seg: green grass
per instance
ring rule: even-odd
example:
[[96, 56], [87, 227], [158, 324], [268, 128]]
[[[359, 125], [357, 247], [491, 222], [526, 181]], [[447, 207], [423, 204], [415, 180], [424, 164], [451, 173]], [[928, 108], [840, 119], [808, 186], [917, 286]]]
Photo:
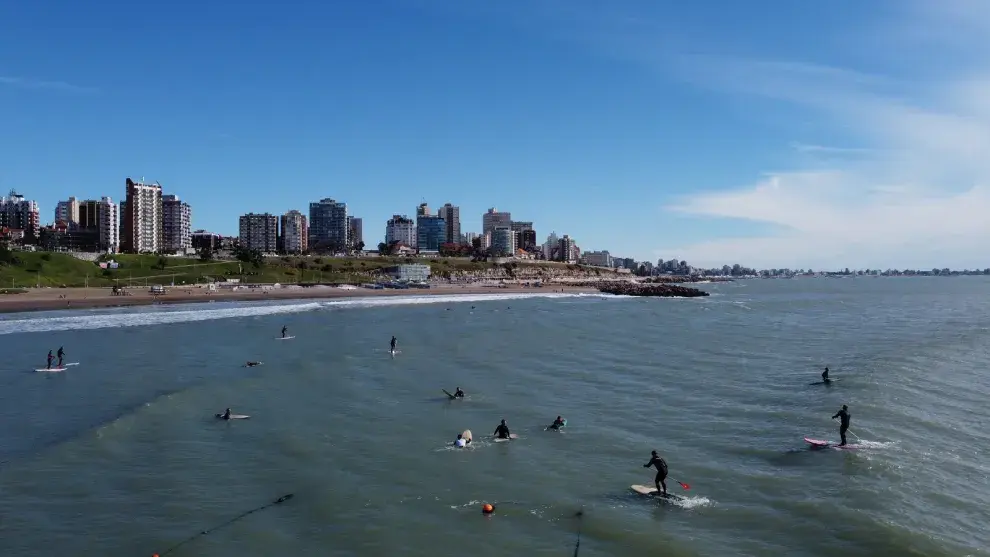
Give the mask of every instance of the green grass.
[[[250, 283], [321, 284], [357, 284], [370, 281], [382, 272], [383, 268], [403, 263], [425, 263], [431, 266], [433, 274], [443, 276], [455, 271], [479, 271], [503, 266], [492, 262], [471, 262], [468, 258], [409, 259], [401, 257], [338, 258], [322, 257], [278, 257], [266, 258], [260, 267], [237, 261], [202, 261], [196, 258], [159, 257], [152, 255], [136, 255], [120, 254], [113, 257], [119, 264], [119, 269], [100, 269], [96, 263], [81, 260], [66, 254], [41, 252], [7, 252], [8, 256], [0, 257], [0, 289], [13, 289], [40, 286], [55, 287], [106, 287], [115, 285], [128, 286], [197, 284], [227, 278], [237, 279]], [[577, 270], [577, 266], [553, 262], [517, 262], [517, 267], [532, 266]]]

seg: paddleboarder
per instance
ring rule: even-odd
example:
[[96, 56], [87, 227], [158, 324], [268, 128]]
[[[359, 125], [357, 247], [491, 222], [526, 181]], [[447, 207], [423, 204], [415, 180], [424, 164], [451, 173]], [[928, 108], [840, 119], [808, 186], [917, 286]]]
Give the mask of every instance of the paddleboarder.
[[395, 336], [393, 335], [390, 342], [390, 352], [394, 353], [396, 348], [396, 344], [397, 340]]
[[851, 417], [847, 405], [843, 405], [840, 411], [835, 414], [831, 419], [840, 418], [840, 436], [841, 442], [839, 446], [846, 446], [846, 433], [849, 427]]
[[63, 347], [60, 347], [57, 352], [58, 364], [59, 368], [63, 367], [64, 352]]
[[281, 332], [282, 339], [286, 337], [287, 330], [287, 327], [285, 326], [283, 326]]
[[51, 350], [49, 350], [47, 357], [47, 369], [51, 369], [53, 360], [54, 358], [53, 354]]
[[494, 436], [502, 439], [506, 439], [510, 438], [510, 431], [504, 419], [502, 419], [499, 426], [498, 425], [493, 435]]
[[826, 366], [824, 371], [822, 374], [822, 378], [824, 383], [828, 383], [831, 381], [830, 380], [828, 376], [829, 372], [829, 368]]
[[667, 493], [665, 481], [668, 473], [668, 469], [667, 464], [664, 459], [659, 456], [656, 450], [651, 451], [651, 458], [649, 462], [643, 465], [644, 468], [648, 468], [651, 466], [655, 466], [657, 470], [657, 474], [655, 478], [655, 484], [658, 492], [662, 492], [663, 496], [666, 497]]

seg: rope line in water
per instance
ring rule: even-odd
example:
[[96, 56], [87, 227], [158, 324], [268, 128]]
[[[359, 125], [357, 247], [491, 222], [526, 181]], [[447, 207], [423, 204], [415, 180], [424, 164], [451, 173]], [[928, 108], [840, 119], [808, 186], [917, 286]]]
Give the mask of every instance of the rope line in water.
[[280, 497], [274, 501], [257, 508], [245, 512], [223, 523], [201, 532], [173, 546], [160, 554], [154, 554], [154, 557], [158, 557], [166, 555], [174, 551], [180, 547], [203, 536], [207, 535], [221, 528], [225, 527], [254, 513], [266, 509], [284, 502], [292, 498], [294, 496], [293, 492]]

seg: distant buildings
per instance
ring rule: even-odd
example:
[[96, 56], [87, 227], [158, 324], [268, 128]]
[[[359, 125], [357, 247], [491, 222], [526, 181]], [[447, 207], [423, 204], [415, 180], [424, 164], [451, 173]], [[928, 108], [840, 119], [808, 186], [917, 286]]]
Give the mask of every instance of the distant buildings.
[[417, 244], [417, 233], [415, 221], [404, 215], [393, 215], [393, 217], [386, 222], [385, 241], [386, 245], [391, 245], [396, 242], [411, 248], [416, 248]]
[[162, 202], [163, 242], [162, 251], [166, 253], [182, 253], [191, 248], [191, 208], [189, 204], [180, 200], [177, 195], [162, 195]]
[[358, 246], [363, 244], [363, 218], [355, 217], [347, 216], [348, 228], [348, 246], [353, 249], [357, 249]]
[[277, 251], [277, 239], [278, 218], [268, 213], [260, 214], [250, 213], [239, 217], [239, 242], [241, 248], [264, 253], [273, 253]]
[[496, 254], [504, 256], [510, 256], [515, 254], [516, 248], [516, 236], [510, 226], [496, 226], [491, 233], [491, 248]]
[[569, 263], [576, 263], [580, 257], [580, 250], [572, 238], [565, 234], [558, 242], [559, 246], [557, 260]]
[[79, 209], [80, 205], [78, 200], [74, 197], [69, 197], [68, 201], [61, 201], [57, 203], [55, 211], [55, 224], [60, 222], [68, 224], [70, 226], [77, 224], [79, 221]]
[[346, 203], [338, 202], [330, 198], [325, 198], [317, 202], [310, 203], [309, 216], [309, 243], [312, 248], [334, 252], [346, 250], [349, 245], [348, 237], [349, 235]]
[[495, 227], [500, 226], [511, 227], [512, 222], [511, 217], [511, 213], [507, 212], [498, 212], [496, 208], [492, 207], [483, 216], [483, 221], [482, 234], [489, 234], [493, 231]]
[[511, 226], [514, 236], [514, 242], [517, 249], [521, 249], [528, 252], [536, 251], [536, 234], [533, 228], [533, 222], [512, 221]]
[[281, 250], [287, 253], [305, 253], [308, 249], [308, 230], [307, 219], [303, 214], [296, 210], [291, 210], [281, 216], [281, 227], [280, 242]]
[[461, 225], [459, 214], [460, 208], [449, 203], [447, 203], [438, 210], [438, 216], [444, 219], [446, 224], [445, 243], [458, 244], [462, 244]]
[[612, 257], [608, 251], [598, 251], [594, 252], [585, 252], [582, 256], [583, 261], [590, 265], [602, 267], [613, 268], [614, 266]]
[[196, 250], [201, 252], [205, 251], [210, 252], [216, 251], [220, 248], [222, 239], [221, 235], [209, 232], [203, 229], [192, 232], [190, 236], [191, 246]]
[[18, 194], [12, 189], [7, 197], [0, 198], [0, 228], [7, 229], [8, 233], [13, 236], [21, 237], [27, 240], [36, 240], [40, 233], [40, 217], [37, 204], [34, 200], [26, 200], [23, 195]]
[[135, 182], [127, 178], [125, 184], [125, 201], [121, 203], [120, 241], [121, 251], [133, 253], [158, 253], [162, 251], [163, 243], [163, 228], [162, 187], [158, 184], [148, 184], [141, 182]]
[[549, 260], [553, 260], [557, 259], [556, 254], [559, 249], [559, 239], [555, 232], [551, 232], [543, 246], [544, 259]]
[[416, 232], [417, 238], [416, 247], [419, 253], [434, 253], [438, 252], [441, 245], [446, 242], [446, 221], [441, 217], [433, 215], [418, 215], [416, 222]]

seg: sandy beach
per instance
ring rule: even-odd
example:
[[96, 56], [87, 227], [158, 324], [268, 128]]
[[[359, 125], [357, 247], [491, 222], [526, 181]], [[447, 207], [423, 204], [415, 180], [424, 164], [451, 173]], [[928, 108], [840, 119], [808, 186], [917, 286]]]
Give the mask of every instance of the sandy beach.
[[324, 286], [304, 287], [219, 289], [211, 290], [204, 287], [184, 287], [168, 288], [165, 294], [153, 294], [146, 288], [133, 288], [125, 290], [124, 294], [114, 295], [111, 288], [53, 288], [31, 289], [25, 293], [0, 295], [0, 313], [130, 306], [226, 301], [252, 301], [397, 296], [492, 294], [523, 293], [595, 293], [598, 289], [560, 284], [537, 287], [518, 285], [486, 286], [478, 284], [437, 284], [428, 289], [388, 289], [376, 290], [359, 287], [351, 289]]

